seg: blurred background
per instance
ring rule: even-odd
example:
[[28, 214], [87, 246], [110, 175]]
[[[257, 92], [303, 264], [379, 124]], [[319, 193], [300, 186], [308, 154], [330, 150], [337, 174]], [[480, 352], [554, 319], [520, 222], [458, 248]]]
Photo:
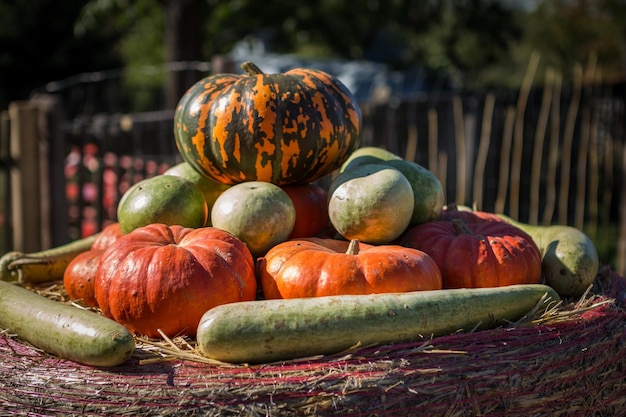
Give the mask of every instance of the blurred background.
[[265, 73], [282, 72], [295, 67], [319, 68], [336, 76], [355, 94], [363, 113], [362, 145], [382, 146], [434, 171], [444, 185], [448, 201], [502, 213], [531, 224], [569, 224], [583, 229], [595, 241], [603, 263], [610, 264], [622, 275], [626, 272], [625, 128], [626, 0], [321, 0], [315, 3], [287, 1], [219, 0], [0, 0], [0, 216], [0, 254], [10, 250], [35, 251], [94, 233], [115, 219], [116, 202], [130, 185], [181, 161], [173, 141], [173, 111], [179, 99], [192, 84], [211, 73], [240, 72], [239, 63], [252, 59]]

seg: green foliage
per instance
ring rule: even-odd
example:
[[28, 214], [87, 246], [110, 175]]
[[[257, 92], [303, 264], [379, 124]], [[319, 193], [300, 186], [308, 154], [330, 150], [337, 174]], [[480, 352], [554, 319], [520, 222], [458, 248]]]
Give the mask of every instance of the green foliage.
[[[442, 18], [440, 24], [418, 39], [418, 50], [422, 48], [424, 60], [428, 67], [446, 71], [456, 79], [458, 84], [471, 88], [492, 83], [507, 84], [511, 73], [507, 65], [510, 61], [510, 51], [519, 39], [522, 33], [518, 17], [521, 11], [506, 7], [499, 2], [472, 0], [445, 2], [442, 8]], [[489, 69], [496, 67], [505, 71], [490, 75]]]
[[108, 49], [115, 40], [109, 34], [93, 33], [81, 38], [76, 38], [73, 33], [73, 25], [85, 0], [29, 1], [0, 0], [0, 109], [5, 109], [10, 101], [26, 99], [32, 90], [49, 82], [65, 78], [78, 73], [119, 66], [120, 62], [115, 56], [108, 53]]
[[[539, 82], [544, 68], [553, 68], [568, 80], [574, 67], [596, 56], [605, 78], [622, 74], [626, 55], [626, 34], [622, 23], [626, 17], [626, 3], [622, 0], [537, 0], [530, 2], [495, 0], [371, 0], [356, 2], [348, 0], [321, 0], [317, 2], [238, 0], [188, 0], [178, 3], [174, 0], [90, 0], [26, 1], [0, 0], [0, 102], [4, 107], [9, 100], [22, 99], [35, 87], [81, 72], [106, 69], [116, 65], [130, 68], [128, 81], [134, 88], [147, 89], [164, 84], [164, 74], [147, 75], [134, 70], [147, 65], [159, 65], [171, 58], [173, 45], [165, 46], [170, 6], [189, 7], [200, 23], [180, 24], [179, 30], [187, 32], [184, 45], [198, 42], [181, 55], [193, 60], [208, 61], [214, 55], [228, 53], [239, 40], [251, 37], [261, 37], [273, 52], [299, 54], [305, 57], [359, 59], [368, 59], [387, 63], [393, 68], [425, 67], [450, 74], [465, 88], [518, 87], [531, 53], [540, 52]], [[201, 31], [199, 36], [189, 36], [190, 26]], [[137, 92], [138, 107], [143, 107], [142, 91]]]
[[623, 22], [626, 17], [626, 3], [618, 0], [600, 0], [596, 1], [580, 0], [575, 1], [565, 0], [543, 0], [533, 12], [528, 16], [525, 42], [541, 53], [543, 65], [555, 68], [567, 78], [571, 79], [574, 66], [585, 62], [595, 55], [606, 74], [622, 73], [625, 49], [626, 35], [623, 28]]
[[268, 40], [273, 51], [285, 53], [313, 52], [317, 54], [322, 53], [326, 57], [336, 56], [351, 59], [359, 59], [368, 58], [368, 50], [380, 34], [385, 34], [391, 42], [385, 47], [402, 49], [410, 38], [424, 32], [427, 28], [436, 23], [439, 10], [439, 2], [432, 0], [424, 0], [417, 2], [398, 0], [357, 2], [345, 0], [322, 0], [316, 3], [285, 0], [275, 0], [271, 2], [261, 2], [254, 0], [240, 0], [231, 2], [211, 1], [213, 8], [207, 24], [207, 39], [211, 40], [206, 50], [208, 54], [228, 52], [237, 41], [249, 35], [259, 35]]

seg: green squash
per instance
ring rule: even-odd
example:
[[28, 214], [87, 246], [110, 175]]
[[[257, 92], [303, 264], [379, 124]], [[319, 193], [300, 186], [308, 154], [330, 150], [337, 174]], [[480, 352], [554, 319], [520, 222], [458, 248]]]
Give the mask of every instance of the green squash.
[[330, 221], [337, 232], [349, 241], [355, 239], [372, 244], [386, 244], [399, 237], [409, 225], [412, 217], [414, 206], [414, 195], [411, 185], [405, 176], [397, 169], [379, 164], [366, 164], [344, 172], [337, 176], [330, 186], [328, 210]]
[[174, 118], [174, 135], [179, 152], [183, 159], [204, 175], [224, 184], [235, 184], [247, 181], [262, 181], [280, 185], [311, 182], [335, 171], [359, 145], [361, 113], [354, 96], [339, 80], [320, 70], [296, 68], [281, 74], [264, 74], [253, 64], [248, 62], [242, 65], [248, 74], [218, 74], [207, 77], [194, 84], [179, 101]]

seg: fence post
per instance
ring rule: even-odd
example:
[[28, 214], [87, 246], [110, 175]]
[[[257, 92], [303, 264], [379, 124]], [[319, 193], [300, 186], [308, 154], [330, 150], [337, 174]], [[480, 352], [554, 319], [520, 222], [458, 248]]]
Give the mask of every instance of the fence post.
[[625, 141], [621, 148], [622, 154], [621, 168], [622, 176], [621, 193], [616, 197], [619, 199], [618, 228], [619, 226], [618, 237], [619, 241], [618, 242], [617, 259], [616, 272], [621, 276], [626, 276], [626, 196], [626, 180], [624, 180], [624, 175], [626, 175], [626, 143]]
[[49, 94], [39, 94], [33, 96], [30, 100], [38, 110], [40, 162], [40, 167], [43, 180], [41, 192], [42, 203], [42, 221], [48, 226], [42, 242], [43, 248], [59, 246], [69, 241], [68, 224], [68, 206], [66, 194], [65, 164], [66, 152], [65, 138], [63, 130], [64, 114], [62, 100], [57, 96]]
[[0, 113], [0, 197], [2, 204], [0, 211], [0, 253], [4, 253], [13, 250], [13, 241], [11, 203], [11, 184], [10, 173], [12, 162], [10, 156], [10, 142], [9, 138], [10, 132], [10, 120], [8, 110], [5, 110]]
[[10, 157], [14, 162], [11, 168], [11, 195], [13, 226], [13, 250], [25, 252], [34, 252], [42, 249], [42, 239], [43, 229], [41, 219], [41, 190], [40, 159], [38, 121], [38, 110], [34, 104], [26, 101], [11, 102], [9, 106], [10, 125]]

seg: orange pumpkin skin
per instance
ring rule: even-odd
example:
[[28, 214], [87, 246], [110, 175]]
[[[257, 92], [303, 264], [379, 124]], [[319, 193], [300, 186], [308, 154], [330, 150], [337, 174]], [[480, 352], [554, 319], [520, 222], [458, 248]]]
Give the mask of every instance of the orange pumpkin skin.
[[231, 234], [220, 229], [210, 227], [194, 229], [160, 224], [152, 224], [136, 229], [121, 237], [102, 254], [94, 286], [96, 300], [104, 315], [122, 324], [131, 331], [150, 337], [160, 337], [159, 328], [166, 336], [185, 335], [195, 335], [201, 316], [212, 307], [231, 302], [255, 300], [256, 294], [256, 285], [254, 261], [250, 252], [244, 243]]
[[92, 244], [91, 247], [92, 250], [105, 250], [115, 242], [118, 238], [122, 236], [121, 228], [119, 222], [115, 222], [103, 228]]
[[292, 201], [294, 205], [296, 213], [296, 218], [294, 227], [288, 239], [293, 239], [305, 237], [312, 237], [328, 228], [330, 222], [328, 214], [327, 196], [327, 191], [318, 185], [311, 183], [307, 184], [297, 184], [280, 187], [285, 191]]
[[69, 298], [73, 300], [82, 301], [84, 305], [91, 307], [97, 307], [98, 305], [94, 292], [94, 283], [101, 256], [104, 250], [93, 250], [93, 249], [81, 253], [74, 258], [68, 265], [65, 270], [63, 278], [64, 287]]
[[347, 253], [351, 242], [329, 239], [311, 238], [293, 240], [281, 243], [270, 250], [265, 256], [257, 260], [257, 274], [261, 283], [264, 297], [268, 299], [314, 297], [333, 295], [357, 295], [442, 289], [442, 284], [440, 271], [434, 261], [423, 252], [409, 248], [392, 245], [373, 246], [360, 243], [358, 253]]
[[416, 226], [408, 230], [401, 241], [401, 245], [422, 250], [433, 258], [441, 270], [444, 288], [473, 288], [496, 287], [518, 284], [537, 284], [541, 278], [541, 255], [538, 248], [530, 236], [516, 227], [505, 222], [485, 220], [467, 224], [459, 218], [449, 221], [433, 221]]

